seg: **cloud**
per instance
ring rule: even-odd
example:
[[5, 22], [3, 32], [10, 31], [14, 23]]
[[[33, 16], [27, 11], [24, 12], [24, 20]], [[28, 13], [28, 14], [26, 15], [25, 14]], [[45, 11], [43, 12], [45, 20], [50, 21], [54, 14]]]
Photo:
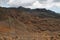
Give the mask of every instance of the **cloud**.
[[48, 0], [37, 0], [41, 3], [44, 3]]
[[6, 4], [8, 4], [6, 3], [10, 1], [8, 0], [0, 0], [0, 5], [3, 4], [1, 5]]
[[[53, 5], [53, 0], [48, 1], [50, 0], [37, 0], [30, 6], [26, 6], [29, 8], [33, 8], [31, 9], [38, 8], [45, 8], [49, 9], [49, 8], [53, 7], [54, 3]], [[40, 2], [41, 1], [43, 2]]]
[[[53, 1], [57, 1], [57, 0], [0, 0], [0, 6], [4, 5], [3, 6], [6, 5], [6, 6], [10, 6], [10, 7], [19, 7], [19, 6], [29, 7], [29, 6], [33, 8], [33, 7], [36, 8], [37, 6], [38, 8], [44, 8], [45, 7], [45, 8], [49, 8], [56, 4], [56, 6], [59, 6], [58, 3], [54, 3]], [[59, 1], [59, 0], [58, 1]]]
[[19, 7], [20, 6], [33, 8], [45, 8], [43, 7], [47, 8], [50, 8], [52, 6], [51, 2], [52, 4], [52, 0], [22, 0], [24, 1], [20, 0], [10, 0], [8, 1], [10, 2], [6, 3], [12, 7]]
[[26, 6], [29, 8], [33, 8], [31, 9], [38, 8], [47, 8], [47, 9], [53, 6], [53, 3], [52, 5], [50, 4], [45, 3], [45, 4], [38, 2], [40, 1], [36, 1], [30, 6]]
[[52, 2], [60, 2], [60, 0], [55, 0]]
[[[0, 0], [0, 6], [3, 5], [7, 5], [11, 7], [15, 7], [22, 6], [29, 7], [27, 6], [31, 6], [35, 7], [33, 6], [38, 7], [43, 7], [41, 8], [46, 7], [44, 8], [48, 7], [51, 8], [49, 7], [55, 6], [59, 6], [60, 8], [60, 0]], [[55, 3], [56, 2], [58, 3]]]
[[1, 5], [3, 3], [9, 2], [8, 1], [10, 0], [0, 0]]
[[6, 3], [10, 0], [0, 0], [0, 6], [3, 7], [7, 7], [8, 4]]
[[36, 0], [31, 1], [33, 0], [22, 0], [24, 1], [20, 0], [10, 0], [8, 3], [9, 5], [14, 7], [17, 6], [17, 7], [20, 6], [28, 6], [32, 5], [32, 3]]

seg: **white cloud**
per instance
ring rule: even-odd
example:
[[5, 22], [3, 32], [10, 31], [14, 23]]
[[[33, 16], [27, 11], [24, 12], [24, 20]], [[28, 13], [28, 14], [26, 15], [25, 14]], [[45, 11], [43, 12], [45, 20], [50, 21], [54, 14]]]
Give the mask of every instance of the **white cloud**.
[[15, 7], [13, 6], [18, 6], [16, 7], [21, 6], [28, 6], [29, 5], [30, 7], [30, 3], [31, 4], [36, 0], [31, 1], [33, 0], [22, 0], [24, 1], [20, 0], [10, 0], [8, 3], [9, 5]]
[[60, 2], [60, 0], [53, 0], [53, 2]]
[[60, 7], [60, 3], [55, 3], [54, 2], [55, 6]]
[[43, 3], [39, 3], [41, 2], [37, 0], [30, 6], [26, 6], [29, 8], [33, 8], [31, 9], [36, 8], [45, 8], [49, 9], [49, 8], [53, 7], [53, 3], [52, 2], [53, 0], [48, 1], [50, 0], [48, 0]]
[[[60, 0], [0, 0], [0, 6], [3, 5], [3, 6], [6, 5], [13, 7], [17, 7], [21, 6], [33, 8], [50, 8], [54, 6], [60, 7], [60, 2], [57, 2]], [[55, 3], [56, 2], [58, 3]]]

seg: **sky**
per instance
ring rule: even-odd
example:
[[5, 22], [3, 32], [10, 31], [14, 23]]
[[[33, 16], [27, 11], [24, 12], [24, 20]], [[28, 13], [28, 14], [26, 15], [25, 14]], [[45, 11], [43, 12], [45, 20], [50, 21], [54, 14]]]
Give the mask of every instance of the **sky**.
[[45, 8], [56, 12], [60, 13], [60, 0], [0, 0], [0, 6], [3, 7], [17, 7], [22, 6], [26, 8], [32, 8], [30, 9], [41, 8]]

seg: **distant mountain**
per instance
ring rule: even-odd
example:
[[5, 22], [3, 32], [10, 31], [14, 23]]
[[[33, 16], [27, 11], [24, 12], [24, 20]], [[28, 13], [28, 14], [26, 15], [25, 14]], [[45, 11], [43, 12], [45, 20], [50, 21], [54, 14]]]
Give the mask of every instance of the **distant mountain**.
[[[10, 37], [13, 39], [8, 39], [11, 40], [13, 40], [14, 37], [14, 39], [18, 40], [19, 39], [19, 40], [22, 39], [22, 38], [18, 39], [20, 38], [18, 37], [23, 37], [23, 39], [24, 40], [29, 40], [27, 39], [33, 40], [38, 40], [36, 39], [41, 40], [39, 39], [44, 40], [46, 40], [44, 39], [51, 40], [49, 39], [54, 40], [54, 38], [57, 40], [59, 38], [60, 38], [60, 33], [59, 35], [60, 29], [60, 14], [56, 13], [53, 11], [45, 9], [40, 9], [36, 8], [38, 9], [33, 9], [21, 7], [15, 8], [4, 8], [0, 7], [0, 36], [4, 35], [2, 36], [5, 36], [2, 38], [4, 39], [4, 37], [8, 37], [10, 38]], [[56, 36], [57, 34], [58, 38]], [[34, 34], [33, 35], [33, 33], [34, 33]], [[37, 38], [37, 36], [38, 36], [38, 37]], [[0, 37], [0, 39], [1, 39], [1, 38]], [[8, 40], [7, 38], [6, 39]], [[25, 39], [25, 38], [26, 38], [26, 39]], [[60, 40], [60, 39], [59, 39], [59, 40]]]
[[60, 14], [57, 13], [53, 11], [45, 9], [46, 8], [38, 9], [40, 8], [33, 9], [21, 7], [20, 7], [16, 9], [18, 10], [22, 10], [31, 14], [36, 16], [44, 18], [45, 17], [50, 18], [48, 17], [53, 18], [60, 18]]

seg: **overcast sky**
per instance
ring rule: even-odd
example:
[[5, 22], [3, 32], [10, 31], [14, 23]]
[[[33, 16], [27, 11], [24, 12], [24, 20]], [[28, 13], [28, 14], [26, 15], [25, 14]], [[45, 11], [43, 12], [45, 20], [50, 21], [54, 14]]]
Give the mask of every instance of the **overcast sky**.
[[0, 0], [0, 6], [3, 7], [16, 7], [23, 6], [23, 7], [35, 9], [36, 8], [44, 8], [52, 10], [58, 12], [60, 12], [60, 0]]

